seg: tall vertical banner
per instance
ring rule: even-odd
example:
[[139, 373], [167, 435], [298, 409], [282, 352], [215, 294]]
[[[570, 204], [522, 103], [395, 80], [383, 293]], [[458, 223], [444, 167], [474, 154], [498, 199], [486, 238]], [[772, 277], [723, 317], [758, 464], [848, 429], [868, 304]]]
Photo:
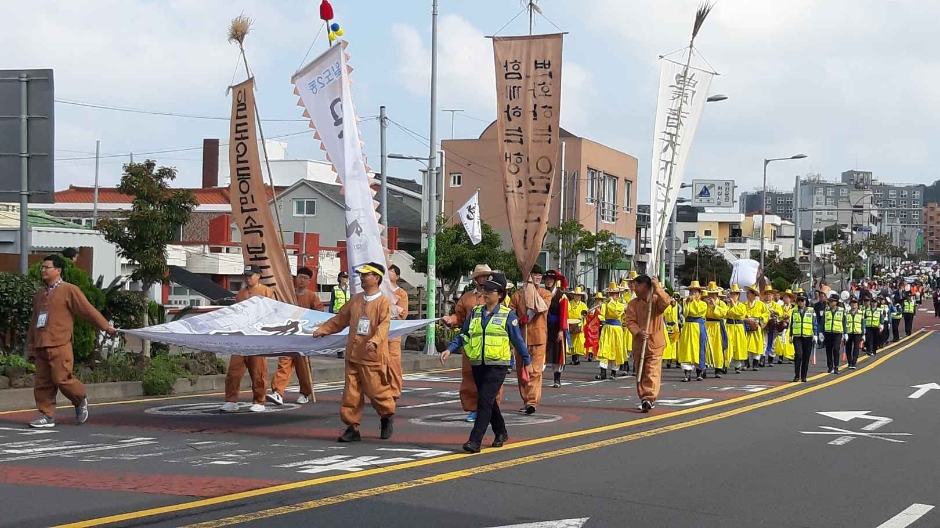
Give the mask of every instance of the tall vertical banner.
[[493, 37], [496, 74], [497, 104], [497, 131], [500, 166], [503, 177], [508, 218], [514, 252], [521, 272], [527, 276], [538, 258], [548, 227], [550, 200], [560, 150], [559, 131], [563, 34], [532, 36]]
[[230, 193], [233, 217], [241, 233], [241, 247], [246, 265], [259, 266], [262, 272], [260, 282], [274, 290], [278, 300], [289, 303], [296, 302], [291, 273], [271, 210], [267, 191], [263, 180], [258, 145], [253, 77], [232, 87], [232, 101], [229, 149], [230, 181]]
[[[386, 265], [387, 257], [380, 230], [374, 194], [365, 160], [358, 122], [351, 96], [349, 73], [352, 69], [347, 66], [346, 42], [342, 41], [339, 45], [335, 45], [295, 74], [291, 80], [300, 99], [297, 105], [305, 107], [304, 116], [311, 118], [311, 127], [315, 129], [315, 138], [319, 140], [343, 186], [348, 259], [351, 275], [352, 293], [361, 291], [359, 276], [353, 272], [358, 266], [370, 262]], [[390, 282], [386, 280], [382, 282], [382, 291], [394, 301]]]
[[648, 270], [656, 274], [668, 226], [684, 176], [687, 160], [695, 133], [705, 107], [707, 95], [714, 73], [695, 68], [666, 59], [661, 59], [662, 63], [654, 131], [651, 170], [651, 238], [653, 249], [649, 256]]

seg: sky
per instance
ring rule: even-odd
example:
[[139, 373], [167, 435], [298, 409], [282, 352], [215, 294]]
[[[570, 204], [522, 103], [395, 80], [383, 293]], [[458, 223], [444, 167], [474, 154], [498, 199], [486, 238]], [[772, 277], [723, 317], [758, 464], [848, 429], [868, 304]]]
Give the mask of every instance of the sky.
[[[930, 184], [938, 177], [928, 152], [939, 139], [940, 98], [934, 80], [940, 81], [940, 47], [932, 45], [940, 17], [940, 3], [920, 0], [720, 0], [696, 39], [696, 49], [719, 74], [710, 90], [730, 98], [707, 107], [689, 156], [686, 182], [694, 178], [735, 179], [741, 191], [761, 185], [762, 159], [805, 153], [808, 159], [771, 164], [770, 185], [789, 190], [796, 174], [818, 173], [834, 181], [846, 169], [871, 170], [882, 182]], [[225, 41], [229, 21], [243, 12], [255, 20], [246, 44], [248, 60], [257, 80], [258, 102], [267, 138], [284, 135], [292, 158], [325, 159], [303, 120], [289, 81], [293, 72], [327, 48], [318, 13], [319, 1], [181, 0], [0, 0], [6, 23], [0, 54], [0, 68], [54, 68], [56, 99], [148, 111], [226, 118], [231, 104], [225, 88], [245, 78], [237, 47]], [[650, 159], [660, 57], [688, 45], [697, 0], [539, 0], [544, 16], [536, 16], [535, 33], [565, 32], [561, 126], [577, 134], [639, 158], [638, 203], [649, 203]], [[349, 42], [354, 98], [370, 165], [378, 168], [379, 138], [377, 111], [384, 104], [393, 123], [388, 132], [389, 152], [428, 156], [431, 0], [332, 0], [335, 12]], [[93, 184], [95, 140], [101, 140], [100, 185], [115, 186], [132, 151], [136, 162], [146, 157], [179, 170], [177, 186], [199, 186], [201, 179], [200, 147], [203, 138], [228, 138], [228, 119], [196, 119], [123, 112], [56, 103], [56, 188]], [[451, 115], [443, 109], [463, 109], [452, 120], [456, 138], [476, 137], [496, 115], [492, 46], [486, 35], [526, 33], [528, 19], [519, 0], [440, 0], [438, 138], [451, 138]], [[389, 175], [418, 179], [420, 164], [391, 160]]]

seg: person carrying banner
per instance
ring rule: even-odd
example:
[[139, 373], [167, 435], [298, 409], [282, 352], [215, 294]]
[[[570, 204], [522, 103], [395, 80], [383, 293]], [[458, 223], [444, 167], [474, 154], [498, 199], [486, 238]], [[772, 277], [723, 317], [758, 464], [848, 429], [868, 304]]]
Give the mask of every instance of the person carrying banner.
[[585, 355], [585, 346], [584, 325], [588, 310], [585, 300], [587, 295], [582, 286], [576, 286], [573, 291], [568, 292], [569, 297], [568, 322], [568, 330], [571, 342], [571, 347], [572, 365], [580, 365], [580, 357]]
[[[453, 315], [443, 317], [442, 322], [452, 328], [462, 328], [475, 307], [483, 304], [483, 294], [482, 285], [487, 281], [493, 272], [487, 264], [477, 264], [471, 275], [471, 279], [476, 285], [474, 289], [463, 294], [458, 301]], [[459, 389], [459, 397], [463, 410], [468, 413], [464, 421], [475, 422], [477, 414], [477, 389], [470, 364], [467, 357], [463, 354], [461, 372], [461, 381]], [[503, 393], [501, 388], [496, 397], [497, 403], [501, 402]]]
[[681, 331], [678, 354], [678, 360], [684, 372], [684, 383], [692, 380], [692, 371], [695, 370], [697, 382], [703, 380], [706, 375], [707, 333], [705, 326], [705, 317], [709, 306], [701, 299], [702, 289], [698, 281], [694, 279], [689, 287], [689, 296], [686, 300], [684, 308], [684, 324]]
[[546, 343], [548, 339], [547, 314], [553, 295], [547, 290], [539, 287], [542, 280], [542, 268], [537, 264], [532, 267], [529, 277], [529, 282], [512, 296], [511, 306], [517, 316], [522, 327], [532, 364], [534, 373], [530, 378], [526, 379], [522, 368], [517, 369], [517, 378], [520, 395], [523, 401], [523, 406], [519, 411], [526, 414], [534, 414], [540, 402], [542, 385], [542, 373], [546, 359]]
[[747, 338], [748, 359], [752, 371], [757, 371], [759, 365], [763, 367], [766, 345], [763, 334], [763, 329], [768, 323], [770, 315], [769, 309], [765, 303], [758, 300], [759, 291], [757, 285], [753, 285], [747, 288], [747, 302], [746, 304], [747, 316], [745, 323]]
[[601, 325], [597, 358], [599, 362], [600, 373], [595, 376], [596, 380], [608, 379], [608, 369], [612, 380], [616, 378], [616, 371], [619, 365], [626, 361], [624, 356], [625, 348], [623, 338], [623, 333], [622, 319], [626, 306], [619, 301], [619, 289], [616, 283], [611, 282], [605, 292], [608, 296], [607, 301], [601, 305], [599, 312]]
[[553, 388], [559, 388], [561, 384], [562, 373], [566, 363], [567, 338], [569, 303], [565, 293], [567, 286], [565, 277], [557, 270], [550, 270], [544, 275], [545, 289], [550, 295], [547, 316], [546, 362], [552, 364], [553, 376]]
[[[261, 412], [265, 411], [267, 364], [266, 357], [258, 355], [249, 356], [231, 355], [225, 381], [225, 402], [221, 407], [221, 412], [236, 412], [239, 408], [238, 403], [241, 381], [247, 371], [251, 380], [252, 386], [253, 402], [249, 409], [253, 412]], [[260, 284], [261, 270], [258, 266], [245, 266], [243, 273], [245, 285], [236, 295], [236, 302], [241, 302], [253, 297], [261, 296], [274, 299], [276, 294], [271, 289], [264, 285]]]
[[340, 309], [339, 313], [316, 329], [312, 334], [314, 338], [335, 334], [349, 327], [346, 350], [345, 379], [340, 418], [348, 426], [339, 438], [338, 442], [356, 442], [362, 440], [359, 430], [366, 396], [381, 419], [380, 439], [389, 439], [393, 433], [393, 418], [397, 407], [389, 377], [389, 365], [388, 336], [392, 314], [392, 305], [388, 298], [381, 293], [380, 286], [386, 271], [383, 265], [372, 262], [360, 266], [355, 270], [360, 276], [363, 292], [356, 294]]
[[905, 293], [902, 308], [905, 332], [905, 336], [911, 336], [913, 329], [913, 322], [916, 312], [915, 304], [909, 293]]
[[[671, 300], [656, 278], [641, 274], [632, 281], [634, 297], [628, 305], [625, 313], [626, 329], [635, 336], [634, 363], [637, 374], [637, 393], [640, 400], [639, 410], [645, 413], [652, 409], [657, 398], [660, 388], [663, 350], [667, 347], [667, 338], [665, 334], [664, 312], [669, 308]], [[647, 320], [649, 320], [649, 330], [647, 330]], [[644, 341], [646, 351], [643, 355]]]
[[797, 295], [797, 304], [790, 314], [789, 333], [795, 349], [794, 358], [794, 375], [793, 382], [807, 382], [808, 367], [815, 345], [819, 329], [814, 309], [807, 306], [807, 298], [803, 293]]
[[827, 361], [828, 374], [838, 374], [840, 361], [841, 347], [846, 328], [845, 321], [845, 314], [844, 309], [839, 302], [839, 294], [832, 292], [829, 298], [829, 305], [824, 314], [824, 324], [822, 330], [823, 340], [826, 351]]
[[726, 368], [724, 353], [727, 342], [727, 336], [726, 331], [722, 323], [727, 313], [727, 305], [719, 299], [720, 290], [715, 282], [710, 282], [706, 291], [707, 295], [704, 299], [707, 305], [706, 320], [705, 324], [707, 337], [706, 363], [714, 368], [716, 378], [720, 378], [722, 370]]
[[677, 359], [679, 334], [679, 313], [678, 304], [679, 298], [678, 294], [674, 294], [670, 300], [670, 304], [664, 311], [663, 315], [665, 336], [666, 336], [666, 345], [663, 351], [662, 359], [665, 368], [672, 368], [672, 363], [675, 363]]
[[[389, 339], [389, 378], [392, 389], [393, 397], [397, 402], [402, 393], [403, 379], [402, 367], [401, 363], [402, 359], [402, 337]], [[400, 269], [397, 265], [393, 264], [388, 267], [387, 279], [390, 281], [391, 288], [395, 298], [394, 305], [398, 307], [398, 314], [392, 319], [401, 320], [406, 320], [408, 315], [409, 301], [407, 292], [398, 286], [398, 282], [400, 278]]]
[[470, 453], [479, 453], [488, 426], [492, 426], [495, 437], [491, 447], [502, 447], [508, 438], [508, 431], [496, 396], [505, 380], [512, 356], [512, 348], [516, 348], [524, 367], [530, 375], [534, 374], [529, 354], [515, 313], [501, 302], [506, 295], [507, 281], [501, 273], [493, 273], [481, 286], [484, 292], [484, 304], [475, 307], [457, 335], [441, 356], [442, 363], [453, 353], [462, 348], [471, 365], [478, 396], [478, 409], [469, 440], [463, 446], [463, 451]]
[[848, 367], [851, 370], [855, 370], [859, 354], [863, 343], [865, 339], [865, 318], [864, 313], [859, 310], [859, 300], [853, 296], [850, 300], [850, 310], [846, 315], [846, 332], [847, 336], [845, 348]]
[[77, 423], [82, 424], [88, 419], [88, 404], [84, 386], [72, 373], [74, 359], [72, 348], [74, 317], [79, 317], [112, 336], [117, 332], [100, 313], [93, 307], [78, 287], [62, 281], [61, 276], [66, 264], [64, 259], [58, 255], [49, 255], [40, 264], [40, 275], [44, 285], [33, 295], [31, 320], [27, 333], [27, 350], [30, 357], [34, 358], [36, 367], [34, 389], [34, 399], [41, 416], [28, 424], [34, 428], [51, 428], [55, 426], [56, 393], [60, 392], [74, 405]]
[[[283, 405], [285, 392], [293, 370], [296, 369], [298, 381], [300, 386], [300, 393], [296, 401], [299, 405], [309, 403], [313, 397], [313, 384], [312, 373], [307, 358], [298, 354], [278, 358], [277, 369], [272, 380], [271, 392], [266, 395], [266, 399], [276, 405]], [[296, 305], [304, 309], [323, 311], [324, 307], [316, 292], [306, 289], [313, 276], [313, 271], [306, 267], [301, 267], [294, 278]]]
[[745, 365], [748, 359], [748, 340], [745, 325], [747, 317], [747, 305], [739, 300], [742, 291], [737, 284], [733, 284], [727, 292], [729, 297], [728, 308], [726, 315], [726, 324], [728, 339], [728, 348], [730, 352], [730, 364], [734, 369], [734, 374], [740, 374], [742, 369], [746, 369]]

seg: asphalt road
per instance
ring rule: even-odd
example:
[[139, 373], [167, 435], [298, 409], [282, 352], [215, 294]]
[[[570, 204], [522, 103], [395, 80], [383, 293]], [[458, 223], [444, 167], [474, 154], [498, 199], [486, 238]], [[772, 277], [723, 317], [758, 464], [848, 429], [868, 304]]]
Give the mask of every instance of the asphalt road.
[[[663, 404], [648, 415], [636, 413], [632, 379], [594, 383], [592, 364], [569, 369], [562, 389], [546, 388], [541, 409], [531, 417], [513, 415], [508, 446], [468, 457], [458, 451], [468, 432], [456, 396], [458, 372], [442, 372], [409, 376], [397, 416], [395, 437], [385, 442], [378, 439], [378, 421], [367, 406], [362, 444], [337, 445], [339, 390], [336, 385], [318, 386], [318, 403], [260, 414], [216, 414], [219, 396], [164, 399], [92, 406], [92, 418], [83, 426], [71, 426], [66, 407], [56, 430], [36, 432], [21, 427], [31, 412], [0, 413], [0, 526], [48, 526], [73, 522], [78, 526], [161, 526], [249, 524], [259, 526], [417, 526], [490, 527], [575, 519], [559, 526], [778, 526], [917, 527], [940, 526], [936, 489], [940, 486], [935, 445], [940, 428], [935, 417], [940, 390], [912, 387], [940, 381], [940, 335], [920, 333], [866, 362], [853, 374], [827, 375], [822, 353], [809, 384], [791, 384], [792, 365], [693, 383], [680, 383], [678, 371], [664, 370]], [[515, 385], [506, 386], [506, 409], [520, 405]], [[906, 510], [914, 524], [883, 524]]]

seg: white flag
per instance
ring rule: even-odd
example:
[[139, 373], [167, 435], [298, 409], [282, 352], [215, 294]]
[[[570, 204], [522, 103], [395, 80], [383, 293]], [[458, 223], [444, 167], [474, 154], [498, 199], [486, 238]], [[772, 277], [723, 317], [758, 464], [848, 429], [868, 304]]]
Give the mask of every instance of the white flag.
[[[347, 242], [347, 254], [353, 294], [361, 290], [358, 276], [354, 271], [358, 266], [371, 262], [386, 265], [386, 255], [380, 232], [373, 191], [367, 169], [355, 109], [352, 101], [345, 48], [347, 43], [343, 41], [340, 45], [335, 45], [294, 75], [295, 94], [301, 96], [300, 104], [306, 108], [305, 116], [309, 116], [316, 131], [315, 138], [319, 139], [343, 185]], [[394, 302], [390, 281], [382, 282], [382, 291]]]
[[470, 239], [475, 246], [482, 241], [482, 231], [479, 206], [478, 190], [458, 211], [462, 223]]
[[691, 145], [704, 108], [713, 73], [679, 64], [668, 59], [662, 59], [662, 64], [653, 141], [651, 184], [651, 240], [654, 250], [649, 254], [648, 268], [653, 274], [657, 273], [658, 261], [667, 229], [683, 178]]

